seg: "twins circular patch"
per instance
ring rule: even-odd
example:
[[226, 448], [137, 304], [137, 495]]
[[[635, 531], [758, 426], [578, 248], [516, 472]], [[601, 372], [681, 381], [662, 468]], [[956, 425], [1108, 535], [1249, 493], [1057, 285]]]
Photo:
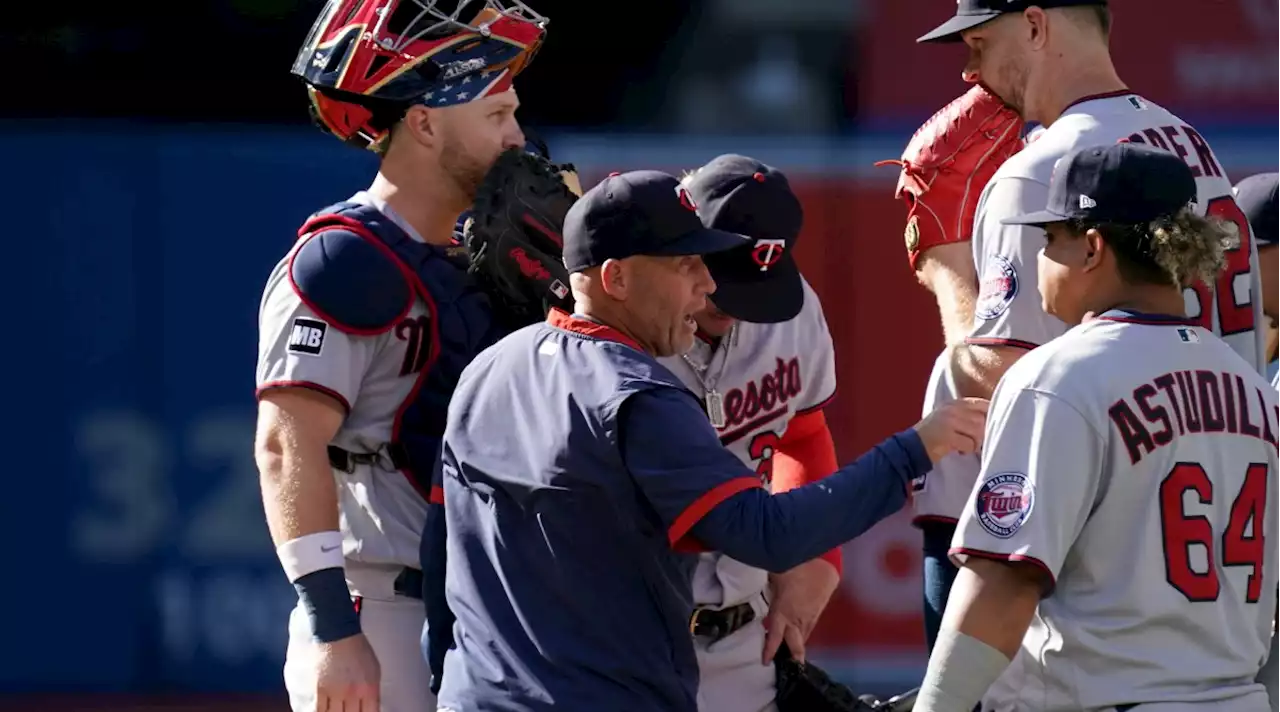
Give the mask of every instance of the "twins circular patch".
[[1034, 502], [1034, 488], [1025, 475], [1013, 472], [1005, 472], [993, 476], [984, 481], [976, 497], [975, 505], [977, 518], [982, 527], [995, 537], [1006, 539], [1014, 535], [1030, 515]]
[[979, 293], [975, 306], [975, 317], [985, 321], [997, 318], [1007, 310], [1017, 294], [1019, 287], [1019, 278], [1012, 262], [1002, 255], [993, 255], [987, 261], [982, 276]]

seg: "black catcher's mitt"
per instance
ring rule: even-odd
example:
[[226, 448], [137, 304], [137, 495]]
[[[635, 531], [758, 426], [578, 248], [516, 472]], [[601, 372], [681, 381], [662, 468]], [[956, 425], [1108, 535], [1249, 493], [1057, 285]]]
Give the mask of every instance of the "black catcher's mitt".
[[571, 311], [573, 303], [562, 258], [563, 241], [561, 235], [564, 217], [578, 196], [568, 184], [578, 185], [571, 164], [557, 165], [542, 157], [521, 149], [510, 149], [500, 156], [486, 175], [477, 193], [471, 215], [463, 228], [463, 240], [469, 256], [469, 272], [490, 296], [498, 319], [513, 329], [543, 320], [551, 306]]

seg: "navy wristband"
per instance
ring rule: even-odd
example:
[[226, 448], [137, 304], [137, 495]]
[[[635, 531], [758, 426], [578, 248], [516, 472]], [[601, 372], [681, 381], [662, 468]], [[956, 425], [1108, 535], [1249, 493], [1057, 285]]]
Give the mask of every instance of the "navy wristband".
[[293, 583], [310, 621], [315, 638], [321, 642], [333, 642], [361, 633], [359, 616], [347, 586], [343, 568], [327, 568], [304, 575]]

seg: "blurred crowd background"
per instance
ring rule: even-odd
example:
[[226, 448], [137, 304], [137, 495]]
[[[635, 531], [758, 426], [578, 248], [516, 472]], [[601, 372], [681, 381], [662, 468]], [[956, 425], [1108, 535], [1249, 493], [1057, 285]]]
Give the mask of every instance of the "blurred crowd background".
[[[3, 471], [14, 483], [2, 500], [7, 544], [0, 645], [0, 710], [160, 709], [286, 711], [280, 674], [293, 591], [278, 567], [263, 520], [251, 447], [257, 304], [265, 278], [307, 214], [366, 185], [376, 168], [375, 157], [343, 145], [307, 124], [305, 93], [288, 68], [321, 3], [317, 0], [190, 0], [180, 3], [20, 4], [0, 28], [6, 88], [0, 94], [0, 185], [6, 198], [8, 320], [10, 453]], [[551, 19], [547, 44], [519, 82], [522, 122], [545, 136], [555, 160], [575, 162], [588, 185], [609, 171], [651, 167], [677, 172], [728, 151], [752, 155], [787, 171], [805, 204], [806, 224], [798, 259], [823, 301], [837, 345], [839, 396], [828, 412], [843, 460], [917, 418], [928, 369], [942, 343], [935, 309], [909, 273], [902, 244], [903, 207], [891, 198], [897, 170], [871, 164], [898, 156], [917, 125], [962, 90], [963, 48], [914, 45], [914, 39], [954, 12], [950, 0], [665, 0], [630, 3], [527, 0]], [[1113, 56], [1130, 87], [1191, 121], [1210, 142], [1233, 179], [1277, 168], [1277, 4], [1275, 0], [1125, 0], [1114, 3]], [[925, 664], [920, 618], [919, 538], [903, 515], [887, 521], [847, 548], [844, 582], [813, 640], [811, 657], [860, 691], [889, 693], [916, 684]]]

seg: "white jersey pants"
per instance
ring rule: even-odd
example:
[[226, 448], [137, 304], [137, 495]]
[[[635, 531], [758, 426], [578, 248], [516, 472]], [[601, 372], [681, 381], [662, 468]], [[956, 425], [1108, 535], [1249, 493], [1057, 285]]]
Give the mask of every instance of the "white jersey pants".
[[698, 694], [698, 712], [775, 712], [776, 676], [774, 665], [761, 663], [766, 631], [762, 623], [769, 609], [762, 595], [758, 594], [749, 599], [756, 616], [751, 622], [733, 633], [709, 645], [705, 639], [695, 638], [695, 647], [700, 669], [700, 682]]

